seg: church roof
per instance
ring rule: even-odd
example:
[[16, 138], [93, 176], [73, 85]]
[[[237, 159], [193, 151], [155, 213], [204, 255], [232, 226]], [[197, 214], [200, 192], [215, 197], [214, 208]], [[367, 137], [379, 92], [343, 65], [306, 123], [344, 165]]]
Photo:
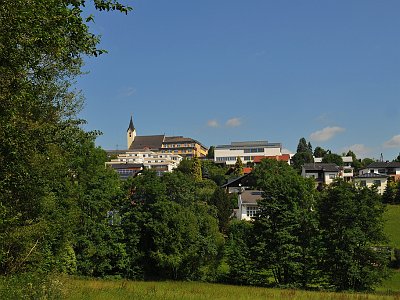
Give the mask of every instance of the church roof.
[[159, 150], [162, 146], [165, 136], [163, 135], [152, 135], [148, 136], [136, 136], [133, 142], [129, 148], [129, 150], [141, 150], [145, 149], [154, 150]]

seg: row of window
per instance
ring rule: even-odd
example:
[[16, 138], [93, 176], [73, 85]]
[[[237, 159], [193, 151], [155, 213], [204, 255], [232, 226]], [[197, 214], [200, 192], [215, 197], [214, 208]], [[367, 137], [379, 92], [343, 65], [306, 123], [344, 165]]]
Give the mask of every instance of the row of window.
[[182, 150], [163, 150], [160, 152], [165, 153], [191, 153], [194, 151], [191, 149], [184, 149]]
[[[381, 186], [381, 180], [374, 180], [373, 183], [373, 185], [377, 186]], [[365, 187], [367, 186], [367, 184], [366, 180], [361, 180], [360, 182], [360, 186]]]
[[172, 148], [187, 147], [195, 147], [195, 144], [191, 143], [193, 144], [163, 144], [162, 147], [165, 148]]
[[[219, 162], [226, 161], [235, 161], [237, 160], [237, 156], [231, 156], [229, 157], [216, 157], [216, 161], [221, 161]], [[245, 157], [240, 157], [243, 162], [243, 160], [245, 161], [249, 161], [254, 159], [254, 156], [243, 156]]]
[[248, 149], [244, 149], [244, 153], [257, 153], [264, 152], [264, 148], [246, 148]]

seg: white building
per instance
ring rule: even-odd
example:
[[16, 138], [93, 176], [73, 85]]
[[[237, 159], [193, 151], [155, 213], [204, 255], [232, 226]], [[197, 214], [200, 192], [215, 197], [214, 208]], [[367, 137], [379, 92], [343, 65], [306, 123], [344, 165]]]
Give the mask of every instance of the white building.
[[382, 195], [386, 189], [387, 183], [389, 177], [388, 175], [376, 173], [372, 172], [373, 173], [365, 173], [355, 177], [354, 180], [355, 184], [360, 187], [366, 187], [370, 188], [374, 187], [376, 188], [378, 193]]
[[266, 141], [248, 141], [246, 142], [233, 142], [229, 145], [220, 145], [215, 147], [214, 152], [214, 161], [217, 163], [224, 163], [227, 165], [234, 165], [239, 156], [241, 160], [245, 164], [249, 162], [253, 162], [254, 158], [258, 156], [282, 156], [282, 145], [279, 143], [269, 143]]
[[[354, 168], [352, 167], [353, 159], [351, 156], [342, 156], [343, 166], [340, 166], [338, 176], [346, 181], [350, 181], [353, 179], [354, 175]], [[322, 163], [322, 158], [315, 157], [314, 159], [314, 163]]]
[[144, 167], [142, 168], [155, 169], [159, 175], [166, 172], [170, 172], [177, 167], [182, 159], [181, 155], [171, 154], [163, 154], [150, 151], [128, 151], [118, 155], [117, 158], [113, 159], [109, 162], [106, 162], [106, 166], [109, 166], [121, 170], [121, 165], [136, 165], [140, 164]]
[[258, 205], [258, 201], [262, 199], [262, 191], [256, 190], [242, 190], [238, 195], [238, 209], [236, 213], [236, 215], [237, 219], [242, 220], [252, 220], [252, 216], [253, 217], [258, 213], [259, 209]]

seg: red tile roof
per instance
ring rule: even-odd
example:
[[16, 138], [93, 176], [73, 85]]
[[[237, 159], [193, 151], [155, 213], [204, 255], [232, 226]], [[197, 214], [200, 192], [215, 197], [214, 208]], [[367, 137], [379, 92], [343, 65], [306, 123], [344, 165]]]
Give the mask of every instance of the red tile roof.
[[260, 163], [262, 159], [275, 159], [279, 161], [284, 161], [288, 162], [290, 159], [290, 155], [288, 154], [281, 154], [283, 155], [269, 156], [255, 156], [253, 160], [254, 163]]

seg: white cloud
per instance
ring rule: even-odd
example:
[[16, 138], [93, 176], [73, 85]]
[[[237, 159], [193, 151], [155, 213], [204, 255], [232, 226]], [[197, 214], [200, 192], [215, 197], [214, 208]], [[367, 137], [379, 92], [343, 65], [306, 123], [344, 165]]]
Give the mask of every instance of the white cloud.
[[231, 127], [236, 127], [241, 125], [242, 123], [241, 119], [239, 118], [232, 118], [228, 120], [227, 119], [226, 126]]
[[325, 141], [326, 141], [332, 138], [339, 133], [344, 131], [345, 129], [341, 127], [335, 126], [333, 127], [326, 127], [321, 130], [315, 132], [310, 135], [310, 139], [314, 141], [320, 141], [318, 142]]
[[350, 150], [356, 154], [357, 158], [362, 158], [366, 157], [371, 153], [372, 149], [368, 147], [363, 144], [355, 144], [347, 147], [343, 147], [341, 152], [343, 152], [347, 153], [349, 149]]
[[218, 120], [210, 120], [207, 122], [207, 126], [210, 127], [215, 127], [213, 128], [218, 127], [219, 127], [219, 125], [217, 121]]
[[119, 96], [125, 97], [129, 97], [135, 94], [136, 93], [136, 89], [133, 87], [127, 87], [120, 89], [119, 93], [121, 95]]
[[386, 148], [400, 147], [400, 135], [396, 135], [394, 136], [389, 140], [385, 142], [383, 146]]

